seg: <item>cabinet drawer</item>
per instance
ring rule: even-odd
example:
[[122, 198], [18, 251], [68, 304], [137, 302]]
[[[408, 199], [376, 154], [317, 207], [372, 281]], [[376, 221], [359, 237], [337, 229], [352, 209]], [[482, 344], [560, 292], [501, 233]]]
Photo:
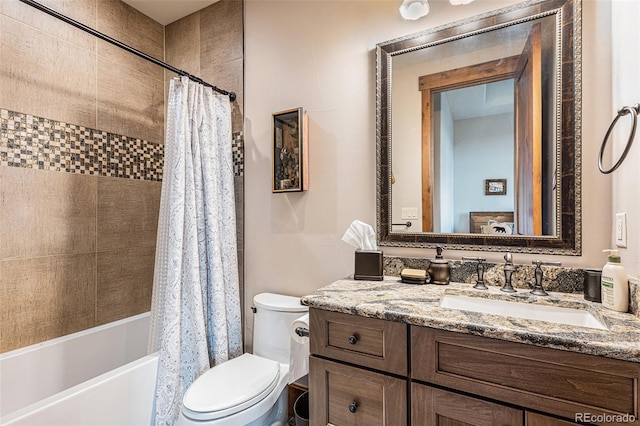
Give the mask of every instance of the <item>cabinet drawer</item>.
[[310, 309], [310, 328], [312, 332], [310, 338], [310, 352], [314, 354], [371, 368], [400, 375], [407, 375], [407, 325], [400, 323], [333, 312]]
[[632, 414], [637, 420], [632, 425], [640, 425], [638, 409], [639, 402], [638, 385], [640, 374], [640, 364], [546, 348], [457, 333], [411, 326], [412, 378], [543, 411], [571, 419], [576, 413], [609, 414]]
[[401, 379], [318, 358], [311, 356], [309, 374], [311, 394], [310, 409], [310, 420], [312, 426], [336, 425], [341, 426], [361, 425], [372, 426], [403, 426], [407, 424], [406, 381]]
[[522, 410], [456, 393], [415, 383], [411, 384], [411, 426], [429, 426], [434, 425], [463, 426], [471, 424], [478, 426], [523, 426], [523, 414]]
[[525, 414], [525, 422], [526, 426], [566, 426], [575, 425], [576, 423], [547, 416], [538, 413], [528, 412], [528, 410]]

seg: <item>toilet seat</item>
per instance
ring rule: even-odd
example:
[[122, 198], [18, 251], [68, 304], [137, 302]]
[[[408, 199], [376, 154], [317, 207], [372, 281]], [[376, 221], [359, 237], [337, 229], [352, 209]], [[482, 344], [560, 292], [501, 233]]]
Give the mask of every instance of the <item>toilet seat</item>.
[[244, 354], [212, 368], [197, 378], [187, 391], [183, 399], [183, 413], [186, 417], [196, 420], [213, 420], [232, 415], [254, 405], [271, 393], [278, 383], [280, 366], [278, 362], [250, 354]]

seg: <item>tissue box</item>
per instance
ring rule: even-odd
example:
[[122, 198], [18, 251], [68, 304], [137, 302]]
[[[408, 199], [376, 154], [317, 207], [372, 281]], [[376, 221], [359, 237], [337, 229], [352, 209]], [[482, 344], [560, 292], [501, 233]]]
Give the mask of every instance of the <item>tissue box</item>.
[[383, 279], [383, 252], [378, 250], [355, 250], [355, 265], [354, 280], [369, 280], [378, 281]]

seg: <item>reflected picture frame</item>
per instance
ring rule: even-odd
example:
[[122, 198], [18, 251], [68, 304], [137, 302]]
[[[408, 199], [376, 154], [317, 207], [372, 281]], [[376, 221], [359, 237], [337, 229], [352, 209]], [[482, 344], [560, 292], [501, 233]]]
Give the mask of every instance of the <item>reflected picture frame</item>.
[[507, 195], [507, 179], [485, 179], [485, 195], [489, 196], [496, 195]]
[[272, 150], [272, 193], [300, 192], [308, 189], [308, 127], [306, 113], [302, 107], [273, 113]]

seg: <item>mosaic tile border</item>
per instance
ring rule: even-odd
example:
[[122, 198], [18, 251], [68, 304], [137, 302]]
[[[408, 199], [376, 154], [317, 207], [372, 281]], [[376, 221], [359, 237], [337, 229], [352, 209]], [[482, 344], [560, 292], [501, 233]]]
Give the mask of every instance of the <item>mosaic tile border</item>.
[[16, 167], [30, 168], [142, 180], [161, 181], [164, 155], [164, 149], [162, 145], [143, 140], [22, 113], [0, 109], [0, 164]]
[[[162, 181], [165, 146], [144, 140], [98, 130], [4, 109], [0, 109], [0, 165], [94, 175], [152, 181]], [[232, 145], [234, 176], [244, 176], [244, 139], [243, 132], [237, 132], [232, 134]]]
[[232, 150], [233, 160], [234, 174], [236, 177], [240, 177], [244, 176], [244, 137], [243, 132], [235, 132], [232, 136]]

